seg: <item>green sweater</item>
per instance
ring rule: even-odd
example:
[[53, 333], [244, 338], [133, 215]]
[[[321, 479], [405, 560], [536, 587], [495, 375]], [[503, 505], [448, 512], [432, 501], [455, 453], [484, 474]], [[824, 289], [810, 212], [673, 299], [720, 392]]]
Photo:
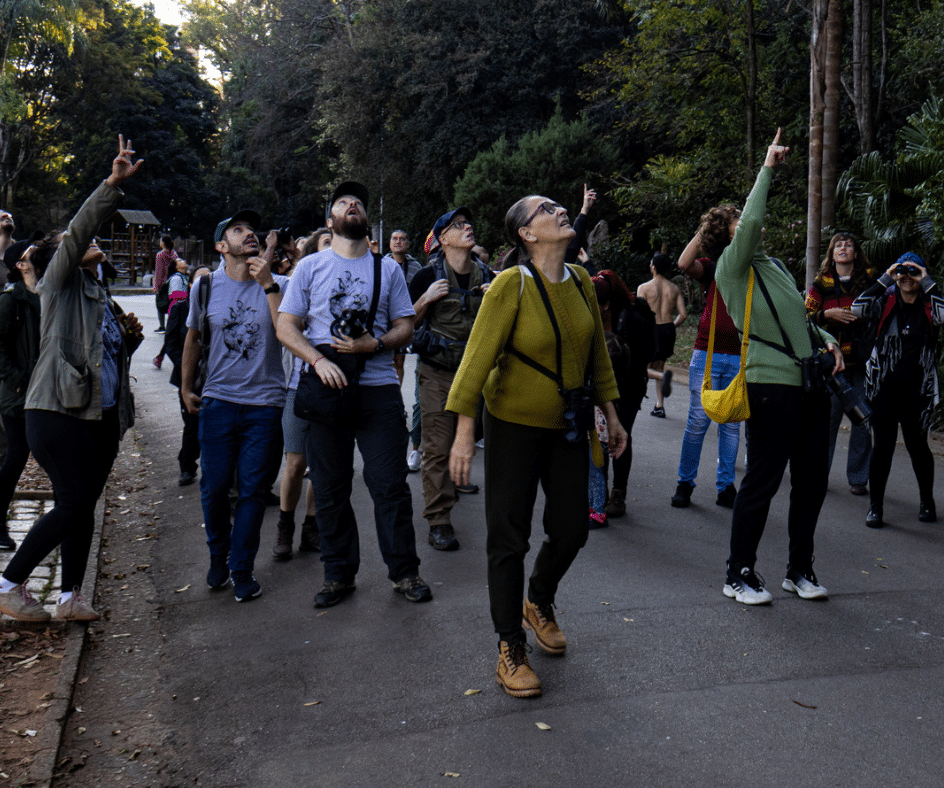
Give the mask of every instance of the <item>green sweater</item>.
[[[483, 300], [448, 398], [446, 410], [473, 417], [483, 392], [490, 413], [504, 421], [545, 428], [563, 428], [563, 401], [554, 382], [508, 351], [508, 345], [556, 373], [555, 334], [534, 279], [525, 272], [522, 292], [522, 267], [516, 266], [501, 273], [491, 284]], [[571, 276], [561, 283], [551, 283], [540, 273], [562, 335], [562, 369], [565, 389], [583, 386], [586, 364], [592, 363], [595, 402], [599, 405], [618, 398], [619, 394], [603, 336], [603, 326], [592, 283], [585, 269], [575, 265], [570, 271], [578, 271], [589, 308]]]
[[[762, 279], [776, 308], [780, 321], [797, 357], [802, 358], [812, 355], [812, 345], [808, 331], [805, 304], [792, 277], [764, 254], [760, 247], [767, 197], [773, 170], [765, 165], [761, 170], [746, 203], [734, 237], [719, 259], [715, 277], [718, 289], [739, 332], [743, 332], [749, 272], [753, 265], [755, 272], [755, 282], [752, 300], [750, 334], [778, 345], [784, 345], [782, 334], [758, 283], [758, 277]], [[749, 383], [768, 383], [798, 386], [803, 385], [800, 366], [788, 355], [752, 338], [748, 347], [746, 376]], [[815, 328], [826, 342], [837, 342], [832, 336], [820, 328]]]

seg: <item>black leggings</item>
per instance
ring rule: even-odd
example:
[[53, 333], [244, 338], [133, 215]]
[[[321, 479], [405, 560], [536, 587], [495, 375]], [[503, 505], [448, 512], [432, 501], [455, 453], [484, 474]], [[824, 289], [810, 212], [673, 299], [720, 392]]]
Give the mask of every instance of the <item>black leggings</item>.
[[921, 414], [927, 404], [927, 398], [916, 394], [906, 394], [893, 390], [880, 391], [872, 403], [873, 413], [870, 421], [873, 435], [873, 448], [869, 474], [870, 500], [873, 505], [882, 507], [897, 440], [899, 424], [918, 484], [920, 500], [930, 502], [933, 498], [934, 459], [928, 444], [928, 431], [920, 425]]
[[2, 419], [8, 442], [7, 453], [3, 464], [0, 468], [0, 525], [6, 522], [9, 507], [18, 482], [28, 460], [30, 451], [26, 438], [25, 418], [3, 415]]
[[635, 419], [639, 411], [641, 399], [633, 397], [624, 397], [617, 401], [615, 406], [618, 417], [627, 434], [627, 444], [623, 453], [619, 458], [612, 460], [613, 470], [613, 476], [611, 488], [626, 490], [628, 483], [628, 479], [631, 469], [633, 457], [632, 434]]
[[94, 511], [117, 454], [119, 442], [118, 407], [104, 411], [102, 420], [83, 420], [53, 411], [26, 410], [26, 435], [31, 449], [38, 463], [49, 476], [57, 504], [32, 527], [3, 573], [5, 579], [18, 584], [25, 582], [31, 573], [56, 547], [61, 545], [62, 591], [69, 591], [81, 586], [88, 559], [94, 527]]

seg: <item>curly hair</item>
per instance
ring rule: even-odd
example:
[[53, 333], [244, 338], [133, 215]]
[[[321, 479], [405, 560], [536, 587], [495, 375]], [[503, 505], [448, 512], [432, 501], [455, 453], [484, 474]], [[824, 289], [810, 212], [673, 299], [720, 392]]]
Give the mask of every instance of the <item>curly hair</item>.
[[731, 240], [730, 225], [741, 216], [741, 211], [733, 204], [727, 203], [710, 209], [701, 217], [698, 232], [700, 239], [700, 253], [714, 261], [718, 259]]
[[635, 299], [635, 295], [630, 291], [622, 279], [613, 271], [605, 268], [592, 278], [597, 298], [598, 304], [610, 303], [612, 315], [619, 315], [623, 310], [631, 307]]
[[821, 285], [823, 277], [827, 275], [837, 278], [837, 274], [833, 255], [836, 244], [840, 241], [847, 240], [853, 243], [855, 254], [853, 261], [852, 283], [856, 286], [858, 292], [862, 292], [870, 286], [872, 280], [871, 271], [871, 265], [858, 240], [851, 232], [838, 232], [831, 237], [826, 256], [814, 281]]

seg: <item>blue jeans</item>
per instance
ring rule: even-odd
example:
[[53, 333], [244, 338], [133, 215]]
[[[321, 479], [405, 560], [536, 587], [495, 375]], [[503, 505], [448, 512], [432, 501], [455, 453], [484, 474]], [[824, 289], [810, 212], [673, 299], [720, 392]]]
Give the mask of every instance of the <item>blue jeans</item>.
[[[696, 348], [693, 353], [689, 369], [690, 407], [682, 444], [682, 450], [678, 472], [679, 482], [687, 482], [694, 487], [699, 465], [703, 442], [711, 421], [702, 408], [701, 395], [707, 352]], [[716, 487], [719, 493], [734, 483], [736, 459], [739, 445], [740, 424], [718, 424], [718, 465]], [[718, 390], [726, 388], [737, 375], [740, 365], [740, 355], [714, 353], [712, 360], [712, 388]]]
[[[869, 471], [872, 449], [872, 441], [869, 423], [856, 426], [851, 424], [846, 474], [849, 486], [858, 484], [867, 485], [869, 480]], [[831, 406], [829, 432], [829, 467], [831, 470], [838, 431], [844, 415], [843, 409], [838, 397], [833, 393], [830, 398]], [[844, 374], [853, 390], [863, 399], [865, 399], [865, 368], [861, 366], [846, 369]]]
[[416, 549], [411, 492], [406, 480], [408, 435], [403, 401], [398, 384], [377, 386], [359, 386], [357, 390], [357, 416], [353, 422], [328, 425], [312, 421], [309, 429], [307, 455], [317, 512], [325, 581], [353, 582], [360, 564], [358, 528], [351, 500], [355, 441], [364, 460], [363, 477], [374, 504], [374, 516], [379, 545], [390, 579], [395, 582], [417, 573], [420, 562]]
[[[202, 457], [201, 466], [201, 492], [208, 546], [211, 556], [229, 556], [230, 571], [252, 570], [259, 545], [261, 527], [265, 511], [264, 480], [274, 453], [278, 448], [281, 431], [281, 407], [237, 404], [204, 396], [200, 410], [199, 437]], [[232, 519], [229, 497], [235, 472], [238, 486], [238, 497]]]

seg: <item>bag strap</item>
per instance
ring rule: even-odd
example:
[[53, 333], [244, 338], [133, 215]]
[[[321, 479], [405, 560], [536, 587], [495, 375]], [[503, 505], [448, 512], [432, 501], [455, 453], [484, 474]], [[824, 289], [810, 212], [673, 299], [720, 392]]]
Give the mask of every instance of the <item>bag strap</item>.
[[382, 272], [381, 263], [382, 257], [377, 253], [373, 253], [374, 265], [373, 269], [374, 277], [372, 299], [368, 315], [366, 326], [367, 333], [372, 334], [373, 326], [376, 314], [378, 308], [381, 285]]
[[[772, 299], [762, 278], [758, 271], [757, 278], [758, 284], [779, 329], [783, 340], [782, 346], [755, 335], [749, 337], [788, 356], [799, 366], [801, 362], [797, 356], [779, 318], [778, 313]], [[752, 266], [752, 274], [754, 270], [754, 266]]]
[[205, 371], [208, 367], [210, 347], [210, 331], [209, 308], [213, 273], [209, 273], [201, 277], [198, 282], [198, 289], [197, 298], [200, 311], [201, 343], [201, 359]]
[[[746, 369], [747, 359], [747, 352], [750, 339], [750, 325], [754, 284], [754, 269], [752, 265], [749, 274], [749, 280], [745, 306], [745, 324], [742, 338], [740, 364], [742, 368]], [[718, 302], [718, 292], [717, 281], [715, 284], [709, 334], [708, 347], [703, 384], [703, 388], [707, 387], [710, 391], [711, 372], [714, 349], [715, 328]]]

